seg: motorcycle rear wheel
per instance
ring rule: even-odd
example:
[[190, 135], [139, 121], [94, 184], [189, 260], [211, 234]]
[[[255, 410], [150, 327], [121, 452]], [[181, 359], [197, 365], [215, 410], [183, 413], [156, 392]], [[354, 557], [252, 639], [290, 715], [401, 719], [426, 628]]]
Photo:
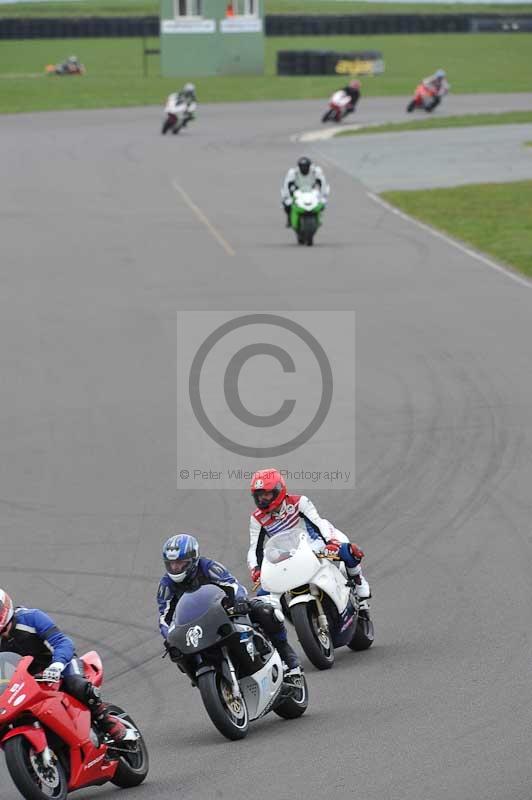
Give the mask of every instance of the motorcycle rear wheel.
[[[119, 707], [115, 705], [108, 705], [108, 711], [131, 725], [138, 731], [140, 738], [133, 744], [137, 745], [131, 749], [131, 753], [125, 752], [126, 746], [119, 743], [120, 750], [116, 751], [119, 758], [119, 764], [113, 777], [111, 783], [122, 788], [130, 788], [141, 784], [147, 776], [149, 769], [149, 757], [147, 748], [141, 732], [136, 724], [130, 716]], [[108, 750], [112, 751], [111, 746]]]
[[290, 608], [292, 620], [300, 643], [305, 653], [313, 665], [321, 670], [330, 669], [334, 663], [334, 648], [329, 633], [325, 642], [325, 634], [319, 634], [318, 613], [316, 605], [313, 601], [312, 603], [300, 603]]
[[278, 705], [273, 708], [273, 711], [279, 716], [285, 719], [294, 719], [303, 715], [308, 707], [308, 688], [305, 676], [303, 672], [300, 677], [301, 687], [300, 692], [289, 697]]
[[[238, 740], [244, 738], [247, 734], [249, 726], [249, 720], [247, 708], [244, 698], [234, 698], [231, 691], [231, 686], [221, 673], [211, 671], [198, 676], [198, 685], [205, 708], [211, 720], [220, 733], [230, 740]], [[230, 701], [225, 698], [223, 694], [233, 697], [232, 706], [228, 705]]]
[[38, 762], [38, 756], [28, 740], [23, 736], [16, 736], [4, 743], [6, 763], [9, 773], [16, 787], [26, 800], [66, 800], [68, 792], [68, 781], [59, 760], [51, 768], [39, 767]]
[[362, 651], [368, 649], [372, 646], [374, 639], [374, 628], [372, 620], [370, 619], [368, 611], [364, 610], [360, 610], [354, 635], [348, 645], [349, 648], [354, 651]]

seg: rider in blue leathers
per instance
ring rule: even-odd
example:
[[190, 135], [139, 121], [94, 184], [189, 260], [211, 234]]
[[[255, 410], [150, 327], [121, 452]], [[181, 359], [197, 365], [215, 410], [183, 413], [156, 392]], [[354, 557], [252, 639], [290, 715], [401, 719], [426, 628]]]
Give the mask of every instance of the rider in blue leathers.
[[30, 673], [34, 675], [42, 673], [42, 679], [51, 683], [61, 683], [61, 689], [89, 707], [93, 721], [101, 732], [118, 741], [124, 737], [126, 729], [122, 722], [108, 713], [106, 705], [101, 701], [99, 689], [83, 676], [82, 666], [76, 656], [73, 641], [61, 631], [54, 622], [44, 611], [34, 608], [14, 607], [12, 599], [4, 590], [0, 589], [0, 651], [8, 651], [24, 656], [32, 656], [34, 660], [30, 666]]
[[243, 613], [248, 613], [252, 622], [259, 625], [269, 637], [289, 670], [300, 668], [299, 658], [288, 642], [286, 629], [280, 613], [270, 604], [258, 598], [248, 599], [247, 591], [229, 571], [220, 563], [208, 558], [200, 557], [198, 540], [188, 534], [182, 533], [171, 537], [163, 545], [163, 559], [166, 571], [160, 581], [157, 596], [160, 632], [166, 642], [169, 630], [178, 600], [185, 592], [195, 590], [202, 585], [213, 584], [223, 589], [228, 596], [232, 605], [241, 609]]

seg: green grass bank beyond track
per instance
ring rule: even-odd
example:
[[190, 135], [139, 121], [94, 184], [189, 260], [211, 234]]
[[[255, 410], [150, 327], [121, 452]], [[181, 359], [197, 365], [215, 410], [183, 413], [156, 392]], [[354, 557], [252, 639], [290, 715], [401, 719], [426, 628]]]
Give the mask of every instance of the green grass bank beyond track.
[[[381, 49], [387, 66], [384, 75], [363, 80], [363, 97], [411, 94], [420, 78], [440, 66], [447, 67], [453, 91], [459, 93], [532, 91], [532, 71], [530, 64], [532, 38], [531, 34], [486, 34], [480, 35], [439, 34], [400, 36], [270, 38], [266, 40], [265, 76], [226, 76], [203, 78], [186, 76], [196, 83], [200, 102], [214, 102], [314, 98], [326, 99], [346, 79], [335, 77], [279, 77], [275, 75], [277, 50], [288, 48]], [[142, 40], [138, 38], [94, 39], [2, 41], [0, 49], [0, 112], [131, 106], [152, 104], [161, 105], [166, 95], [183, 83], [184, 78], [161, 78], [159, 74], [159, 57], [149, 57], [149, 76], [144, 78], [142, 72]], [[81, 77], [51, 77], [44, 74], [44, 65], [62, 60], [74, 52], [87, 67], [88, 75]], [[157, 47], [158, 39], [148, 40], [150, 46]]]
[[[265, 0], [266, 13], [273, 14], [285, 13], [310, 14], [391, 14], [395, 13], [434, 14], [485, 13], [496, 14], [532, 14], [532, 3], [507, 5], [499, 5], [456, 3], [441, 4], [350, 2], [334, 2], [330, 0]], [[17, 17], [123, 15], [158, 15], [160, 8], [159, 0], [81, 0], [77, 2], [55, 2], [10, 4], [0, 2], [0, 16]]]
[[375, 134], [394, 132], [417, 131], [426, 129], [458, 127], [465, 127], [508, 124], [519, 124], [532, 123], [532, 111], [507, 112], [496, 114], [474, 114], [458, 116], [440, 117], [428, 117], [403, 123], [393, 123], [363, 127], [357, 130], [340, 130], [335, 135], [341, 137], [345, 136]]
[[532, 180], [512, 183], [471, 185], [452, 188], [415, 191], [392, 191], [383, 193], [382, 197], [408, 214], [467, 243], [532, 278]]

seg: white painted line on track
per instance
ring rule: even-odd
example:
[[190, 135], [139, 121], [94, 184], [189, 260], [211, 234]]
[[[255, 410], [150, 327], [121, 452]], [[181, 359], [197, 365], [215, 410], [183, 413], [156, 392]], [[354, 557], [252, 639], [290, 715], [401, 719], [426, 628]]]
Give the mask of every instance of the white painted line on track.
[[172, 180], [173, 187], [181, 196], [185, 202], [203, 224], [222, 247], [227, 254], [231, 256], [235, 256], [235, 251], [220, 232], [210, 221], [204, 213], [192, 200], [182, 187], [178, 184], [176, 180]]
[[334, 137], [343, 131], [356, 130], [366, 127], [370, 127], [371, 125], [354, 124], [352, 125], [345, 125], [340, 128], [335, 127], [333, 128], [321, 129], [290, 135], [290, 141], [295, 142], [308, 142], [328, 140]]
[[376, 203], [380, 205], [390, 212], [426, 231], [469, 256], [479, 261], [485, 265], [509, 278], [520, 285], [532, 290], [532, 281], [520, 276], [515, 273], [483, 255], [461, 244], [461, 243], [447, 235], [407, 214], [391, 205], [377, 195], [371, 192], [367, 192], [368, 197]]

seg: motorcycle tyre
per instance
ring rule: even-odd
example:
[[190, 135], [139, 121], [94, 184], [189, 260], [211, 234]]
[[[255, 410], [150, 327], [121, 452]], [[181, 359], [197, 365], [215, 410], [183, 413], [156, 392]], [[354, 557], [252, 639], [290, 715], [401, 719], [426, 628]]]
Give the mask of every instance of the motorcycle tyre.
[[314, 666], [318, 669], [323, 670], [330, 669], [334, 663], [334, 647], [330, 639], [330, 651], [328, 656], [319, 640], [310, 616], [311, 612], [317, 620], [318, 615], [317, 608], [314, 602], [309, 604], [305, 603], [297, 604], [290, 609], [293, 623], [300, 643], [306, 655]]
[[140, 752], [142, 759], [140, 765], [137, 767], [131, 765], [127, 758], [123, 753], [119, 753], [119, 764], [111, 782], [115, 785], [121, 788], [129, 788], [140, 785], [145, 779], [149, 770], [149, 757], [148, 750], [141, 732], [134, 720], [118, 706], [114, 705], [108, 705], [107, 711], [118, 717], [122, 717], [135, 727], [141, 736], [138, 740]]
[[231, 740], [238, 740], [243, 738], [247, 735], [249, 727], [249, 718], [247, 708], [242, 697], [242, 701], [245, 709], [245, 724], [241, 726], [236, 726], [229, 716], [220, 695], [216, 678], [220, 677], [218, 673], [212, 671], [203, 674], [198, 677], [198, 686], [206, 711], [214, 725], [222, 735]]
[[293, 697], [289, 697], [281, 703], [273, 708], [273, 711], [279, 716], [285, 719], [296, 719], [304, 714], [308, 706], [308, 687], [305, 675], [303, 672], [302, 676], [305, 692], [304, 696], [302, 701], [298, 701]]
[[369, 649], [372, 645], [374, 641], [374, 627], [367, 611], [364, 610], [359, 612], [359, 615], [355, 632], [351, 640], [347, 646], [354, 651], [363, 651]]
[[28, 740], [23, 736], [16, 736], [4, 743], [4, 750], [8, 771], [17, 789], [26, 800], [66, 800], [68, 793], [68, 782], [60, 761], [56, 764], [59, 780], [59, 785], [55, 794], [45, 794], [34, 781], [29, 771], [28, 763], [31, 746]]
[[308, 246], [313, 246], [313, 239], [318, 226], [317, 225], [317, 219], [312, 216], [304, 216], [300, 218], [299, 226], [302, 236], [304, 243]]

